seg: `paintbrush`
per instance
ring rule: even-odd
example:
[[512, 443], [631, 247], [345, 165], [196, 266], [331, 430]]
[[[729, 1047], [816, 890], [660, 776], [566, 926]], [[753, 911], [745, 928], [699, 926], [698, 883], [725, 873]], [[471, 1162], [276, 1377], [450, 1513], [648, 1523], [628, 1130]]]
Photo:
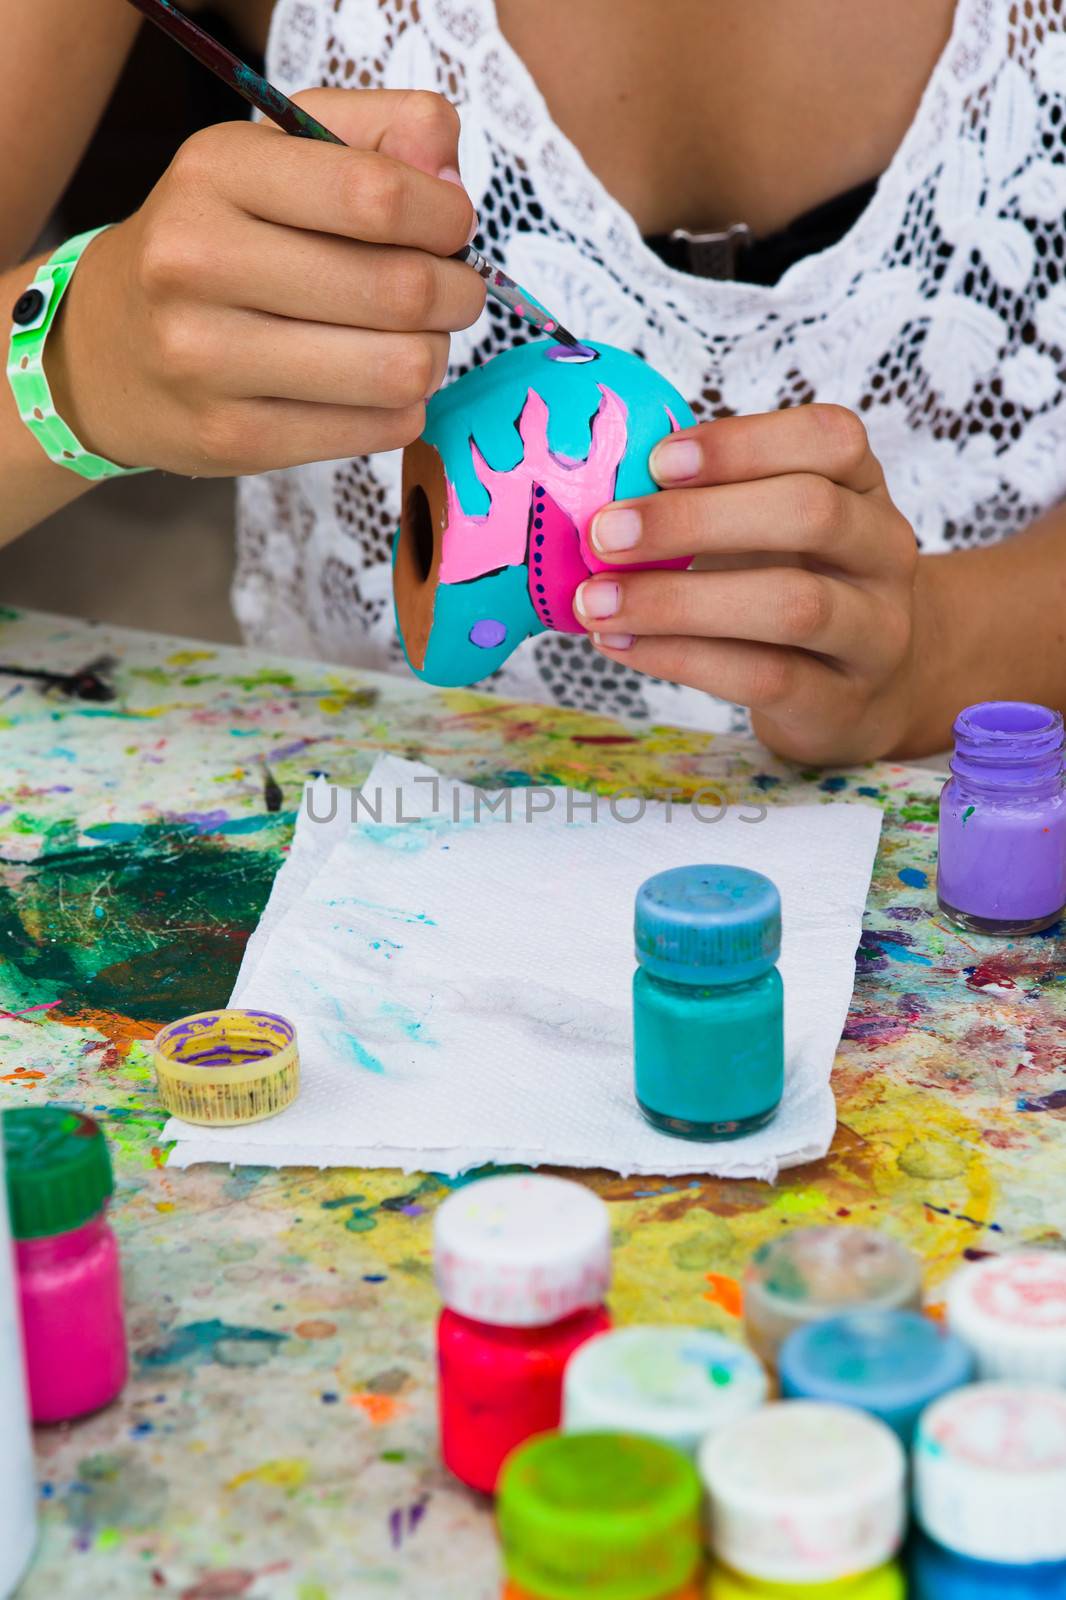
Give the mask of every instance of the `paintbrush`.
[[[128, 0], [133, 6], [286, 133], [336, 144], [345, 143], [174, 6], [169, 0]], [[578, 340], [494, 263], [468, 244], [453, 257], [473, 267], [486, 283], [488, 293], [534, 328], [570, 348], [578, 347]]]
[[5, 663], [0, 665], [0, 675], [35, 680], [51, 688], [57, 688], [70, 697], [92, 702], [112, 702], [116, 697], [116, 691], [106, 678], [116, 664], [112, 657], [101, 656], [73, 673], [64, 673], [41, 668], [27, 668]]

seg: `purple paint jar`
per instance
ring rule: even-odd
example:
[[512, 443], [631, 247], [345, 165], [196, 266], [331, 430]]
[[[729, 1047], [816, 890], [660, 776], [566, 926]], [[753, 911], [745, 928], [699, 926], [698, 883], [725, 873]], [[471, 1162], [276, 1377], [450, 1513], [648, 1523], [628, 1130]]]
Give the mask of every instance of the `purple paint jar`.
[[1037, 932], [1052, 925], [1066, 910], [1066, 780], [1063, 765], [1064, 724], [1061, 714], [1034, 703], [989, 702], [969, 707], [957, 717], [950, 779], [941, 793], [937, 898], [942, 912], [954, 926], [980, 934], [1010, 936]]
[[126, 1381], [128, 1367], [118, 1246], [105, 1214], [114, 1186], [107, 1141], [94, 1119], [58, 1105], [19, 1108], [3, 1112], [3, 1138], [31, 1411], [36, 1424], [71, 1420], [102, 1408], [116, 1398]]

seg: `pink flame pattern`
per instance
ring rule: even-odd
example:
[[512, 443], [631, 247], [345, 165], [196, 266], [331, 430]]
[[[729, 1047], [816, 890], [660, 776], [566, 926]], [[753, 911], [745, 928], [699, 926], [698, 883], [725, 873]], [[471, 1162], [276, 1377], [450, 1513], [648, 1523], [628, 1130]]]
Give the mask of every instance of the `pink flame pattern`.
[[600, 384], [601, 402], [592, 424], [589, 457], [575, 461], [550, 451], [547, 435], [549, 415], [547, 404], [535, 390], [530, 389], [517, 426], [524, 445], [523, 457], [512, 470], [498, 472], [490, 466], [472, 439], [471, 451], [475, 474], [489, 494], [491, 503], [488, 514], [474, 517], [463, 510], [452, 482], [447, 482], [448, 512], [439, 575], [441, 583], [465, 582], [506, 566], [525, 562], [531, 498], [535, 482], [545, 487], [558, 507], [571, 519], [577, 532], [582, 557], [591, 572], [606, 567], [588, 547], [588, 527], [596, 512], [613, 499], [617, 473], [627, 446], [627, 408], [620, 395]]

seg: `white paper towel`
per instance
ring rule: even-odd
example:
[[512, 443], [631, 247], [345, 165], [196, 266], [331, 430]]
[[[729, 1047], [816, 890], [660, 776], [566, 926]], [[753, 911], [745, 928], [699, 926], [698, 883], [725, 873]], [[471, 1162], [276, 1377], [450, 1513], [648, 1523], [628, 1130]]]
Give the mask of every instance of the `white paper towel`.
[[[854, 956], [882, 818], [875, 805], [771, 806], [761, 821], [735, 808], [714, 822], [715, 809], [649, 803], [638, 821], [634, 799], [590, 816], [591, 795], [556, 789], [501, 791], [493, 813], [469, 788], [390, 756], [377, 762], [353, 824], [351, 794], [319, 784], [312, 797], [315, 816], [336, 815], [317, 823], [303, 807], [291, 850], [242, 965], [231, 1003], [283, 1012], [297, 1027], [304, 1080], [297, 1103], [274, 1119], [233, 1129], [203, 1129], [171, 1119], [163, 1136], [178, 1141], [170, 1162], [392, 1167], [455, 1174], [487, 1162], [602, 1167], [624, 1174], [711, 1174], [773, 1179], [779, 1169], [824, 1155], [836, 1124], [830, 1074], [853, 986]], [[646, 1125], [633, 1098], [631, 998], [633, 899], [642, 880], [662, 869], [701, 862], [745, 865], [776, 881], [783, 904], [787, 1079], [782, 1107], [771, 1125], [735, 1142], [701, 1143], [672, 1139]]]

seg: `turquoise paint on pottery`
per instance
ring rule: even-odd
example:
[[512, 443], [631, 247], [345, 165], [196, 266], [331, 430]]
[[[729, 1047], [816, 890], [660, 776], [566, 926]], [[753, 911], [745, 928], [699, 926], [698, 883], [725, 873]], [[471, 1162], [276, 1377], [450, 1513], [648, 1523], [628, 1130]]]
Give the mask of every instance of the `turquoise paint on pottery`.
[[636, 1094], [645, 1119], [664, 1132], [698, 1141], [740, 1137], [770, 1121], [780, 1103], [784, 1080], [783, 987], [776, 963], [780, 953], [781, 917], [779, 892], [766, 876], [739, 867], [695, 866], [659, 873], [641, 887], [636, 900], [635, 938], [638, 969], [633, 982]]
[[[653, 447], [672, 431], [694, 425], [695, 417], [679, 392], [640, 358], [608, 345], [587, 345], [579, 357], [549, 340], [509, 349], [440, 391], [429, 403], [424, 435], [405, 451], [401, 519], [394, 550], [394, 585], [397, 626], [408, 661], [416, 675], [434, 684], [462, 687], [496, 671], [524, 640], [545, 631], [584, 632], [572, 613], [575, 590], [591, 573], [607, 569], [588, 544], [589, 527], [596, 512], [613, 500], [648, 495], [657, 489], [647, 466]], [[686, 567], [687, 559], [647, 565]]]

